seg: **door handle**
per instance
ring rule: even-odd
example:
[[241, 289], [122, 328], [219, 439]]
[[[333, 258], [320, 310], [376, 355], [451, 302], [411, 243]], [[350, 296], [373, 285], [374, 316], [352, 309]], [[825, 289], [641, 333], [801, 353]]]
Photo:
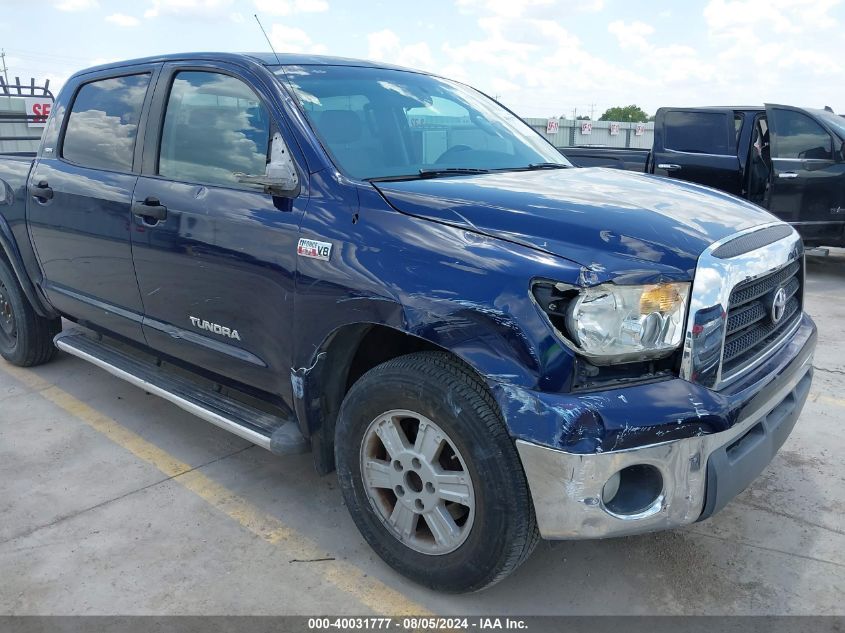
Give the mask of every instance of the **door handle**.
[[657, 168], [669, 171], [676, 171], [681, 170], [681, 166], [676, 164], [661, 163], [657, 165]]
[[167, 217], [167, 207], [160, 204], [160, 202], [157, 198], [150, 196], [143, 201], [134, 203], [132, 207], [132, 213], [147, 220], [164, 221]]
[[795, 172], [782, 172], [778, 174], [778, 178], [787, 179], [791, 179], [798, 178], [799, 174]]
[[32, 196], [43, 203], [54, 198], [54, 193], [52, 189], [48, 184], [46, 180], [41, 180], [34, 186]]

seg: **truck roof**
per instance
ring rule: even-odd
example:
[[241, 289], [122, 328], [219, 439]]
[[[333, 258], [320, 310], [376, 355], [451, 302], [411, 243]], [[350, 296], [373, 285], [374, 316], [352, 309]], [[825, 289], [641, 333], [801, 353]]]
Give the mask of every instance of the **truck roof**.
[[281, 52], [277, 54], [272, 53], [189, 52], [187, 53], [173, 53], [113, 62], [84, 69], [75, 74], [82, 74], [133, 65], [188, 60], [202, 60], [228, 62], [244, 62], [257, 63], [265, 65], [319, 65], [352, 66], [409, 70], [404, 68], [390, 64], [379, 62], [331, 56], [285, 53]]
[[754, 106], [749, 106], [697, 106], [685, 107], [665, 106], [658, 109], [661, 110], [707, 111], [711, 110], [729, 110], [751, 112], [764, 111], [766, 107], [758, 105]]

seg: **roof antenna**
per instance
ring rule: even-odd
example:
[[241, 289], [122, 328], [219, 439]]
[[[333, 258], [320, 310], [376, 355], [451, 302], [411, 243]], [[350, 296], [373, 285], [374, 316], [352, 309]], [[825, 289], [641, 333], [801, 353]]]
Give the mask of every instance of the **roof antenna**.
[[276, 58], [278, 64], [281, 65], [281, 62], [260, 20], [257, 14], [254, 14], [254, 17], [258, 24], [271, 50]]

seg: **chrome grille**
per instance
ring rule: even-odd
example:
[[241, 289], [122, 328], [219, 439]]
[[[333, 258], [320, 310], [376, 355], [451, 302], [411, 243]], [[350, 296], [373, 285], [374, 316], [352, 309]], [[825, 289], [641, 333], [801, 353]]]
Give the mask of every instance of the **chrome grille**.
[[[740, 283], [732, 290], [728, 304], [726, 334], [722, 359], [722, 374], [726, 377], [739, 368], [754, 361], [766, 348], [791, 327], [800, 316], [801, 310], [801, 283], [802, 273], [800, 264], [796, 261], [764, 277]], [[781, 287], [785, 290], [787, 300], [783, 315], [777, 323], [773, 321], [771, 308], [774, 296]]]
[[[779, 221], [739, 231], [714, 244], [703, 252], [699, 258], [692, 287], [680, 371], [681, 378], [712, 389], [721, 390], [761, 363], [776, 350], [780, 341], [796, 328], [801, 318], [803, 307], [803, 243], [795, 229]], [[781, 287], [787, 295], [784, 314], [776, 325], [772, 319], [773, 298]]]
[[[766, 318], [769, 313], [762, 301], [758, 297], [763, 296], [759, 295], [745, 304], [734, 303], [730, 303], [727, 330], [728, 336], [753, 324]], [[798, 278], [793, 276], [792, 278], [784, 287], [786, 291], [787, 299], [791, 299], [797, 292], [800, 286]], [[778, 285], [773, 288], [781, 287]]]
[[783, 284], [784, 281], [795, 276], [800, 268], [798, 262], [795, 262], [778, 271], [760, 279], [742, 283], [735, 287], [731, 293], [729, 301], [729, 310], [768, 293]]

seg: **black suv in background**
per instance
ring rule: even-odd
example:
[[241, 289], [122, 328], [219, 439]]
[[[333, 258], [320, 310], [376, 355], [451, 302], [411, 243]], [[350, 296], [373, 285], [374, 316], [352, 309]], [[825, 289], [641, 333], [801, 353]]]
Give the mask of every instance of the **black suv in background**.
[[654, 144], [651, 150], [587, 147], [561, 148], [570, 161], [581, 167], [611, 167], [656, 174], [710, 186], [754, 202], [796, 227], [808, 246], [845, 246], [845, 118], [827, 110], [808, 109], [768, 104], [764, 107], [660, 108], [656, 114]]

